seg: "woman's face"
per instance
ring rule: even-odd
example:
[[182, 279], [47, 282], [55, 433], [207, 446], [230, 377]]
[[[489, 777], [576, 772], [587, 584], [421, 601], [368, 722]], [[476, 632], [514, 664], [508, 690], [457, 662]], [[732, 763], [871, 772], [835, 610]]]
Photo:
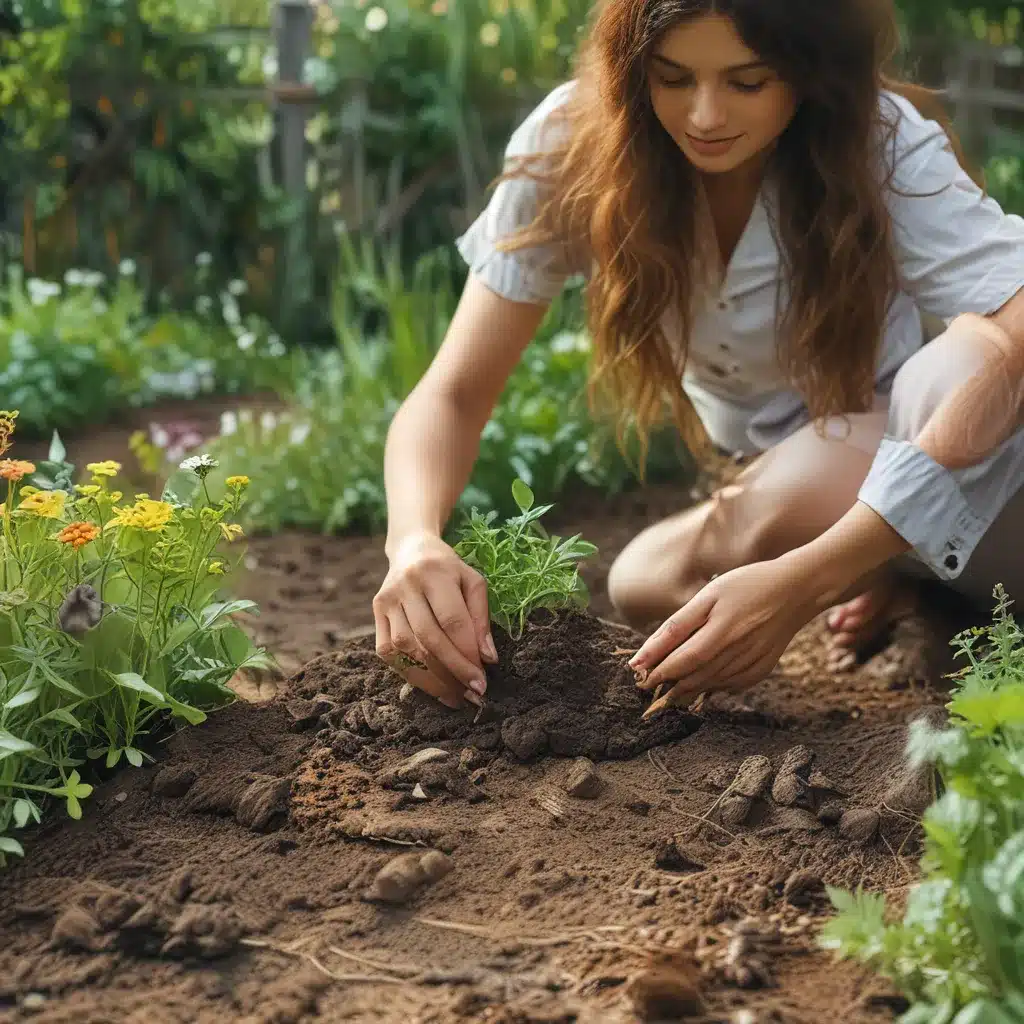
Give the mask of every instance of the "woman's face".
[[769, 149], [789, 124], [798, 106], [794, 91], [742, 41], [730, 19], [721, 15], [709, 15], [682, 23], [667, 32], [655, 49], [648, 69], [653, 109], [662, 125], [690, 161], [702, 172], [718, 174], [736, 170]]

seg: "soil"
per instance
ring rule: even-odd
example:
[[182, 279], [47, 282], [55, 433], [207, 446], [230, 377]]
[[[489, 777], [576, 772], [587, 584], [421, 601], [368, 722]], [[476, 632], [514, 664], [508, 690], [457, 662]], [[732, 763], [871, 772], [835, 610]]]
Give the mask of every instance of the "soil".
[[615, 623], [602, 591], [611, 558], [642, 526], [691, 502], [689, 488], [659, 488], [561, 509], [562, 523], [597, 543], [602, 553], [585, 572], [595, 597], [591, 614], [538, 617], [519, 641], [498, 634], [499, 665], [489, 671], [486, 707], [447, 712], [402, 685], [374, 656], [368, 607], [385, 569], [379, 539], [290, 536], [254, 539], [244, 588], [264, 609], [250, 625], [281, 659], [290, 678], [251, 680], [239, 689], [247, 698], [152, 747], [153, 764], [119, 772], [99, 784], [80, 822], [55, 821], [26, 838], [26, 859], [6, 870], [0, 892], [0, 1020], [54, 1022], [388, 1022], [623, 1022], [677, 1019], [704, 1022], [891, 1022], [902, 1006], [882, 981], [817, 949], [816, 934], [830, 912], [824, 885], [867, 886], [899, 899], [915, 876], [919, 813], [931, 798], [932, 778], [908, 772], [901, 759], [908, 723], [916, 714], [940, 714], [944, 694], [931, 653], [953, 627], [935, 611], [902, 624], [890, 645], [851, 672], [828, 672], [822, 620], [803, 629], [770, 678], [746, 693], [640, 721], [645, 702], [624, 663], [643, 636]]

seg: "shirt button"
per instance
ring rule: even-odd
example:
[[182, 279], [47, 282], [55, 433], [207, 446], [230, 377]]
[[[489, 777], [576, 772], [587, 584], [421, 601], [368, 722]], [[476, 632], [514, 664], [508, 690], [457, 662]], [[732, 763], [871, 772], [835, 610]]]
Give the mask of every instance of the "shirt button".
[[944, 559], [944, 564], [949, 570], [954, 571], [958, 568], [959, 564], [958, 556], [954, 555], [949, 555]]

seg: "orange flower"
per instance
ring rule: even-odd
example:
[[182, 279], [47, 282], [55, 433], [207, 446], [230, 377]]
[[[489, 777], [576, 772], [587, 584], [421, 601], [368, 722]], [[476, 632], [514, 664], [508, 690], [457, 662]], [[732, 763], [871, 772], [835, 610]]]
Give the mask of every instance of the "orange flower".
[[60, 531], [56, 538], [62, 543], [71, 544], [76, 551], [99, 536], [99, 529], [95, 524], [85, 521], [78, 521], [70, 524]]
[[13, 482], [20, 481], [23, 477], [35, 472], [36, 466], [31, 462], [20, 460], [5, 459], [0, 462], [0, 478]]

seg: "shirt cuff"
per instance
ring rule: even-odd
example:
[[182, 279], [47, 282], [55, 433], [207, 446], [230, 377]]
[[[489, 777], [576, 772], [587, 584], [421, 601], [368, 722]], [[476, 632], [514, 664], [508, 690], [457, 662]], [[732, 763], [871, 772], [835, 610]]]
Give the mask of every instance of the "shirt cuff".
[[969, 507], [957, 482], [951, 473], [911, 442], [884, 437], [858, 496], [859, 500], [869, 506], [912, 546], [915, 555], [941, 579], [951, 580], [959, 577], [989, 524]]

